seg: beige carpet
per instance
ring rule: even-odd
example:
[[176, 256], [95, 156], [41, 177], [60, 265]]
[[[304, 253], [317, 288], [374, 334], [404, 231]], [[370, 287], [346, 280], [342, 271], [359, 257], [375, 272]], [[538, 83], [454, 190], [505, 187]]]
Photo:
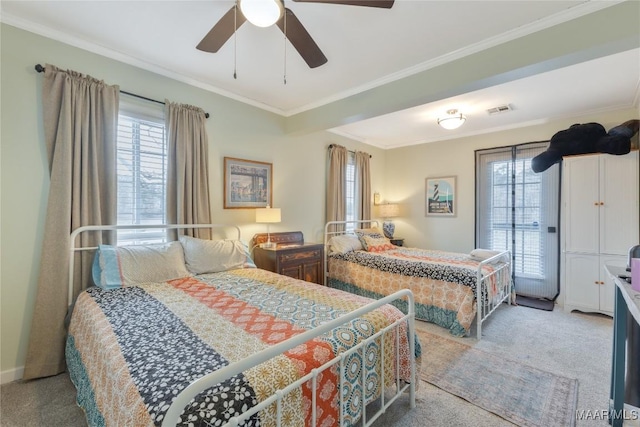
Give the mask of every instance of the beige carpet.
[[517, 425], [529, 427], [574, 426], [577, 397], [578, 381], [527, 365], [503, 356], [498, 356], [440, 336], [423, 331], [418, 331], [423, 351], [423, 359], [429, 362], [422, 366], [422, 379], [477, 406], [493, 413]]

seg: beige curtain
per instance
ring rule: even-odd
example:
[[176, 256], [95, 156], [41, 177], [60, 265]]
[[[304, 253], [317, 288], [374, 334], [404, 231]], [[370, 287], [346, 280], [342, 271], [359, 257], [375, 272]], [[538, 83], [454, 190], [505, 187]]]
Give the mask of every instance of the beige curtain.
[[348, 160], [348, 151], [345, 147], [334, 144], [329, 149], [329, 164], [326, 205], [326, 221], [344, 221], [346, 218], [346, 205], [345, 201], [346, 193], [346, 172]]
[[[167, 172], [168, 176], [167, 189], [167, 219], [169, 224], [194, 224], [211, 222], [209, 183], [208, 170], [208, 139], [205, 124], [205, 112], [197, 107], [173, 103], [165, 101], [165, 115], [167, 134], [168, 160]], [[183, 231], [190, 236], [206, 239], [211, 238], [211, 229], [191, 229]]]
[[[80, 226], [91, 225], [114, 224], [116, 220], [116, 144], [119, 92], [118, 86], [109, 86], [91, 77], [72, 71], [64, 71], [46, 63], [42, 92], [44, 135], [49, 162], [50, 184], [36, 299], [25, 366], [24, 380], [54, 375], [65, 371], [64, 348], [66, 335], [65, 322], [68, 306], [68, 270], [70, 233]], [[74, 279], [74, 296], [90, 283], [91, 254], [76, 255]], [[101, 241], [100, 236], [86, 235], [81, 243], [93, 245]]]
[[356, 195], [356, 201], [358, 208], [358, 219], [363, 220], [367, 220], [371, 219], [371, 196], [370, 161], [370, 154], [358, 151], [355, 154]]

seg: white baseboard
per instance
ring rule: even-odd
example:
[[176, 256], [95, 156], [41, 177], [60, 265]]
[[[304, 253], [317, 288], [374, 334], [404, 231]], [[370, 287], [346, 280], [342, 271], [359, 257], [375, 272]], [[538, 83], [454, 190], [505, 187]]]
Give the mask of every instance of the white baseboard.
[[0, 384], [3, 384], [12, 382], [23, 378], [24, 372], [24, 367], [19, 367], [17, 368], [0, 372]]

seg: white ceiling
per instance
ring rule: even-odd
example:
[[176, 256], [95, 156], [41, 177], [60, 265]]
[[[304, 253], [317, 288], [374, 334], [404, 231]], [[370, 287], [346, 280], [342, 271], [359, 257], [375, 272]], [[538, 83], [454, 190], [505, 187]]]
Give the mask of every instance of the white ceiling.
[[[21, 1], [3, 0], [0, 4], [1, 18], [3, 22], [215, 92], [285, 116], [290, 116], [407, 76], [446, 62], [618, 3], [614, 1], [439, 1], [397, 0], [391, 9], [308, 3], [285, 0], [285, 5], [293, 11], [328, 58], [328, 64], [310, 70], [277, 27], [259, 28], [247, 23], [216, 53], [202, 52], [194, 48], [217, 21], [235, 3], [231, 0], [183, 1]], [[341, 126], [332, 131], [381, 148], [389, 148], [473, 135], [542, 122], [550, 118], [565, 117], [638, 105], [640, 66], [640, 50], [636, 49], [405, 110]], [[449, 108], [458, 108], [469, 120], [455, 132], [441, 130], [434, 121]], [[512, 111], [490, 117], [486, 109], [510, 103]], [[234, 62], [238, 78], [233, 78]]]
[[[636, 49], [525, 78], [416, 107], [334, 128], [334, 132], [383, 148], [390, 148], [464, 137], [541, 123], [553, 119], [576, 116], [587, 113], [595, 113], [638, 105], [638, 93], [640, 73], [640, 50]], [[456, 131], [446, 130], [437, 125], [437, 118], [448, 115], [444, 112], [455, 107], [467, 117], [467, 121]], [[511, 111], [490, 115], [488, 109], [509, 104]]]

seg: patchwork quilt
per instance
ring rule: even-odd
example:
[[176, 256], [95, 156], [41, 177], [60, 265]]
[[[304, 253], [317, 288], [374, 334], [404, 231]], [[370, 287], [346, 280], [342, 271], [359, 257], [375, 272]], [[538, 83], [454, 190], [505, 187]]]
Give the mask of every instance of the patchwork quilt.
[[[162, 283], [149, 283], [109, 290], [90, 288], [78, 297], [71, 320], [66, 346], [66, 357], [71, 378], [78, 391], [77, 402], [85, 412], [90, 426], [143, 426], [160, 425], [175, 396], [197, 378], [349, 312], [372, 301], [366, 298], [254, 268], [247, 268], [174, 280]], [[220, 425], [348, 349], [404, 315], [396, 307], [386, 305], [264, 363], [250, 369], [197, 396], [188, 405], [181, 417], [181, 425], [198, 426]], [[333, 426], [340, 420], [338, 393], [342, 393], [347, 403], [343, 413], [349, 423], [356, 423], [363, 406], [379, 396], [383, 386], [391, 384], [398, 378], [410, 382], [410, 358], [406, 322], [397, 336], [391, 332], [367, 346], [364, 359], [359, 351], [346, 359], [344, 372], [340, 373], [335, 366], [318, 377], [316, 409], [319, 426]], [[308, 426], [311, 416], [311, 385], [309, 381], [300, 389], [287, 395], [282, 404], [282, 426]], [[275, 426], [276, 408], [272, 405], [252, 416], [244, 425]], [[359, 381], [363, 362], [367, 370], [364, 389]], [[379, 376], [381, 362], [385, 364], [385, 379]], [[399, 373], [395, 370], [396, 357], [400, 358]], [[340, 374], [344, 382], [340, 390]]]
[[[476, 313], [476, 286], [479, 261], [473, 259], [467, 254], [403, 247], [397, 247], [383, 252], [352, 251], [342, 254], [331, 254], [328, 261], [328, 282], [329, 286], [371, 298], [379, 298], [403, 289], [410, 289], [414, 294], [416, 305], [416, 318], [435, 323], [448, 329], [453, 335], [464, 336], [468, 334]], [[494, 279], [481, 289], [481, 297], [483, 301], [493, 298], [498, 292], [498, 285]], [[487, 265], [483, 267], [482, 274], [487, 275], [494, 271], [494, 266]], [[396, 306], [407, 311], [400, 301]]]

